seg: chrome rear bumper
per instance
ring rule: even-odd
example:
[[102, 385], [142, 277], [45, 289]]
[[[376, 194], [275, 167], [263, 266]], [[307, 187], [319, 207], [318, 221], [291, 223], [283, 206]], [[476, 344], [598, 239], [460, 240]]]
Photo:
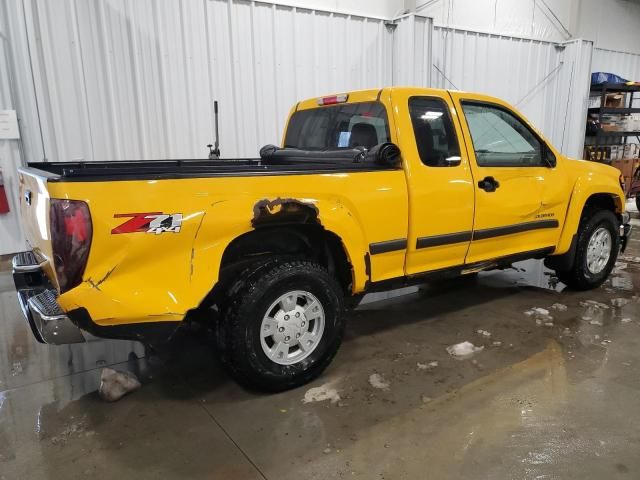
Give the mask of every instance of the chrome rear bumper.
[[61, 344], [78, 343], [85, 341], [83, 333], [69, 318], [62, 310], [57, 302], [57, 290], [51, 285], [43, 270], [48, 261], [41, 260], [32, 252], [21, 252], [14, 257], [12, 262], [14, 282], [18, 293], [19, 302], [24, 315], [31, 328], [35, 338], [42, 343], [61, 345]]

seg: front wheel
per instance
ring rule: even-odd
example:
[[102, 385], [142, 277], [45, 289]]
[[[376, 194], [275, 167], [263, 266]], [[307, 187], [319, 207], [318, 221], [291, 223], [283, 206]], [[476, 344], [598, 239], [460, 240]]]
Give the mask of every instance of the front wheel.
[[615, 265], [620, 244], [619, 229], [619, 222], [615, 214], [608, 210], [597, 210], [586, 212], [581, 221], [578, 233], [575, 261], [572, 270], [565, 272], [557, 272], [558, 278], [571, 288], [578, 290], [588, 290], [600, 286], [606, 279]]
[[227, 305], [219, 333], [224, 337], [218, 340], [224, 344], [222, 361], [236, 381], [251, 388], [274, 392], [289, 389], [306, 383], [317, 377], [330, 363], [337, 351], [342, 340], [345, 325], [343, 294], [339, 285], [322, 266], [309, 261], [274, 261], [253, 270], [229, 290], [230, 300]]

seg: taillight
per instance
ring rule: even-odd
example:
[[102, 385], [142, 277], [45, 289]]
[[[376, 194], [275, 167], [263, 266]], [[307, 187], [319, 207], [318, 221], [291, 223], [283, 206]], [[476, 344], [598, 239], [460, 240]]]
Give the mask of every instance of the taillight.
[[340, 94], [336, 95], [323, 97], [317, 99], [317, 103], [321, 106], [332, 105], [340, 103], [345, 103], [348, 99], [348, 94]]
[[82, 201], [57, 199], [52, 199], [50, 207], [51, 238], [55, 271], [61, 292], [68, 291], [81, 283], [88, 257], [92, 238], [92, 224], [88, 205]]

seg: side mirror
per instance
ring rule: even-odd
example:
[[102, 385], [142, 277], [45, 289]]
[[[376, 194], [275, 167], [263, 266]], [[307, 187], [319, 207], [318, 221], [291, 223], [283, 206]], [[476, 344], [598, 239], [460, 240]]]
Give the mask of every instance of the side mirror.
[[377, 164], [396, 168], [401, 165], [401, 153], [399, 147], [391, 142], [379, 144], [369, 149], [366, 154], [367, 159]]
[[545, 144], [542, 146], [543, 160], [546, 163], [549, 168], [553, 168], [557, 166], [557, 161], [555, 156], [551, 149]]

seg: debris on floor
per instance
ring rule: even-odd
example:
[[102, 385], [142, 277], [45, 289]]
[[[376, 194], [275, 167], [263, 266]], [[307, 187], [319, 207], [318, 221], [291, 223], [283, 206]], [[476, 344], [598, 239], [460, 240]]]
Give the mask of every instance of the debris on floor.
[[479, 329], [477, 330], [477, 334], [478, 334], [484, 337], [491, 337], [491, 333], [485, 330]]
[[612, 272], [613, 274], [617, 274], [626, 269], [628, 265], [628, 263], [622, 262], [616, 262], [615, 266]]
[[330, 400], [333, 405], [341, 400], [337, 390], [333, 386], [336, 382], [330, 382], [320, 386], [309, 389], [305, 394], [302, 402], [306, 404], [308, 403], [319, 402]]
[[627, 323], [631, 322], [631, 318], [626, 317], [621, 319], [621, 323]]
[[551, 323], [552, 326], [553, 318], [550, 314], [549, 310], [544, 308], [536, 307], [524, 312], [525, 315], [534, 317], [536, 321], [536, 325], [540, 326], [549, 323]]
[[569, 308], [565, 305], [560, 303], [554, 303], [550, 308], [558, 311], [565, 311]]
[[601, 320], [592, 319], [589, 323], [592, 325], [603, 326], [603, 321]]
[[447, 346], [446, 351], [452, 356], [461, 359], [470, 357], [472, 355], [483, 350], [484, 346], [478, 347], [474, 345], [469, 341], [465, 341], [448, 347]]
[[370, 385], [374, 388], [382, 390], [388, 390], [390, 386], [390, 383], [386, 381], [385, 380], [383, 376], [377, 373], [375, 373], [370, 375], [368, 381]]
[[67, 425], [56, 435], [49, 438], [50, 442], [55, 445], [64, 445], [70, 437], [85, 435], [83, 436], [89, 436], [94, 432], [85, 432], [86, 428], [86, 420], [84, 416], [78, 421], [71, 423]]
[[14, 362], [12, 366], [11, 373], [12, 376], [16, 376], [21, 374], [23, 371], [22, 364], [19, 362]]
[[116, 371], [110, 368], [103, 368], [101, 375], [101, 380], [99, 390], [100, 397], [109, 402], [117, 401], [125, 395], [140, 388], [141, 384], [137, 377], [133, 373], [129, 372]]
[[629, 300], [625, 298], [615, 298], [610, 301], [613, 307], [620, 308], [628, 304], [629, 302]]
[[431, 361], [433, 362], [425, 363], [427, 364], [418, 362], [416, 367], [420, 370], [429, 370], [434, 368], [438, 366], [439, 365], [438, 361]]
[[539, 307], [535, 307], [523, 313], [528, 316], [532, 316], [537, 315], [543, 316], [547, 315], [548, 316], [550, 312], [547, 309]]
[[587, 300], [580, 302], [580, 305], [584, 307], [593, 307], [601, 309], [609, 309], [610, 307], [606, 304], [592, 300]]
[[619, 276], [615, 276], [611, 278], [611, 286], [616, 289], [620, 290], [633, 291], [633, 283], [631, 279], [626, 277]]

